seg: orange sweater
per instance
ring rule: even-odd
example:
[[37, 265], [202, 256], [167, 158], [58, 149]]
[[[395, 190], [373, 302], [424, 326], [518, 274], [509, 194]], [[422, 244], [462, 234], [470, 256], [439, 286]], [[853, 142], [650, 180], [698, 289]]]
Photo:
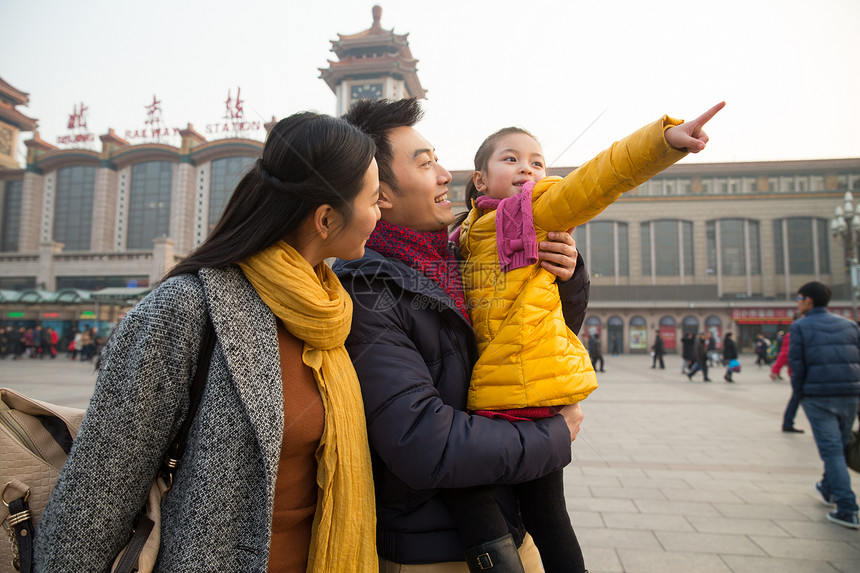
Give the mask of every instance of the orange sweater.
[[302, 362], [303, 342], [288, 333], [278, 322], [278, 337], [284, 396], [284, 431], [277, 475], [272, 523], [272, 531], [268, 572], [306, 572], [313, 521], [317, 502], [317, 464], [315, 456], [324, 428], [324, 410], [311, 369]]

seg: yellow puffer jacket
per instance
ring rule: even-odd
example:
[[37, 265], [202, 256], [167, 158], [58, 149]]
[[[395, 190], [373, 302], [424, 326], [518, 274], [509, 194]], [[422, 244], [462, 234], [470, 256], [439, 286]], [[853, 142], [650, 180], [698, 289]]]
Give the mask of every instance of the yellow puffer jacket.
[[[471, 410], [499, 410], [571, 404], [585, 399], [598, 385], [586, 348], [564, 323], [559, 295], [554, 276], [537, 264], [501, 272], [496, 244], [495, 212], [473, 208], [461, 227], [460, 246], [464, 258], [463, 282], [479, 347], [479, 357], [472, 374], [467, 407]], [[549, 231], [563, 231], [591, 220], [627, 191], [636, 187], [682, 158], [686, 154], [670, 147], [662, 136], [665, 130], [682, 122], [665, 116], [614, 144], [564, 178], [546, 177], [536, 184], [532, 192], [533, 216], [538, 242], [545, 240]]]

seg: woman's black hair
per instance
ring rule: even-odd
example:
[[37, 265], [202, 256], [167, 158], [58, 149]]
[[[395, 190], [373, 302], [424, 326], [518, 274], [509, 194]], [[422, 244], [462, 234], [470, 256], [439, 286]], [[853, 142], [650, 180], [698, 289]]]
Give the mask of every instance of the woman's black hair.
[[316, 113], [304, 112], [295, 114], [279, 121], [268, 135], [262, 155], [238, 183], [217, 225], [203, 243], [166, 274], [165, 278], [196, 272], [202, 268], [216, 268], [240, 261], [267, 248], [296, 230], [306, 217], [321, 205], [328, 204], [349, 221], [352, 215], [352, 201], [362, 190], [366, 173], [377, 149], [371, 138], [343, 120]]
[[[524, 134], [538, 141], [531, 133], [524, 129], [517, 127], [507, 127], [501, 129], [487, 137], [482, 143], [475, 154], [474, 161], [474, 170], [477, 172], [485, 171], [499, 139], [510, 134]], [[470, 177], [466, 184], [465, 193], [465, 205], [466, 211], [460, 214], [456, 217], [452, 228], [456, 228], [460, 226], [467, 216], [472, 207], [472, 202], [478, 198], [481, 194], [477, 189], [474, 183], [474, 177]]]

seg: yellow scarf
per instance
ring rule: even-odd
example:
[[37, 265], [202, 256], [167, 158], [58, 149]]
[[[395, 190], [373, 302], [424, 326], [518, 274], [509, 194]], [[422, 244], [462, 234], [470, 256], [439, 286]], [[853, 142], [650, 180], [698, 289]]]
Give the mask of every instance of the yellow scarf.
[[377, 571], [375, 504], [371, 465], [362, 398], [356, 373], [344, 345], [352, 321], [352, 301], [331, 269], [323, 262], [313, 268], [295, 249], [282, 241], [238, 264], [259, 295], [292, 335], [305, 342], [301, 360], [313, 370], [325, 411], [325, 426], [316, 457], [318, 463], [317, 482], [319, 489], [310, 547], [307, 571]]

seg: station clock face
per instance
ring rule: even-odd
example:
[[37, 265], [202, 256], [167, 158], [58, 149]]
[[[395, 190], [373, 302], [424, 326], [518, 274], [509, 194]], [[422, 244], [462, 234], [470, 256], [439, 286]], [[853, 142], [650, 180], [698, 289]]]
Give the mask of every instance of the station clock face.
[[5, 155], [12, 155], [12, 131], [6, 127], [0, 126], [0, 154]]
[[383, 98], [383, 88], [382, 83], [365, 83], [361, 84], [352, 84], [350, 90], [350, 96], [351, 104], [361, 99], [366, 99], [377, 100]]

